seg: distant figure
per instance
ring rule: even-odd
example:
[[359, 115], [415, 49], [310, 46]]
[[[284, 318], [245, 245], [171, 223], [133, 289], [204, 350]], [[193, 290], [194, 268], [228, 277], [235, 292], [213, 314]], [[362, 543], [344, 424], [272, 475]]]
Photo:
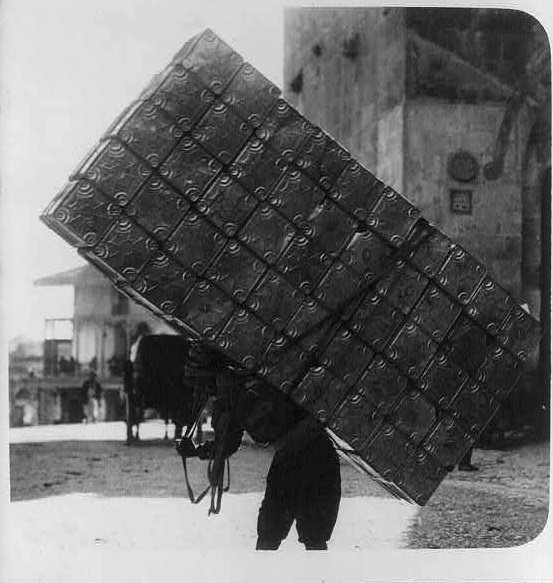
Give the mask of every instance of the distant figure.
[[84, 382], [82, 386], [82, 393], [84, 405], [86, 422], [94, 422], [98, 421], [100, 402], [102, 395], [102, 387], [97, 379], [95, 370], [91, 370], [88, 377]]
[[[140, 440], [139, 427], [144, 417], [144, 412], [140, 404], [138, 396], [135, 391], [133, 375], [133, 368], [135, 363], [140, 342], [144, 336], [149, 336], [151, 332], [150, 328], [146, 322], [140, 322], [137, 326], [131, 346], [130, 345], [129, 360], [130, 365], [126, 369], [126, 388], [128, 404], [127, 425], [127, 445], [133, 439]], [[133, 437], [132, 426], [136, 426], [136, 432]]]
[[68, 373], [68, 363], [67, 359], [63, 356], [62, 355], [59, 359], [58, 366], [59, 373], [64, 374]]
[[135, 338], [131, 345], [130, 350], [130, 355], [129, 359], [133, 364], [135, 362], [139, 344], [142, 338], [151, 334], [151, 331], [147, 323], [141, 321], [137, 326], [135, 334]]
[[26, 402], [23, 405], [23, 417], [22, 422], [24, 426], [29, 426], [32, 424], [33, 418], [33, 409], [30, 403]]
[[458, 464], [458, 469], [461, 471], [470, 471], [468, 472], [478, 471], [479, 469], [478, 467], [472, 464], [473, 447], [471, 447], [465, 454]]

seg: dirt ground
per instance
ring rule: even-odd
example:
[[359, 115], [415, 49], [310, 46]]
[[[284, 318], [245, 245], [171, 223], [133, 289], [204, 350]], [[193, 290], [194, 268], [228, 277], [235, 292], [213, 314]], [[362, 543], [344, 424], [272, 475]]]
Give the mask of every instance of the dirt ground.
[[483, 548], [516, 546], [530, 541], [540, 534], [547, 522], [549, 501], [549, 473], [550, 459], [548, 442], [523, 445], [506, 451], [488, 450], [475, 450], [472, 461], [480, 470], [476, 472], [463, 472], [455, 470], [447, 477], [424, 508], [419, 513], [417, 521], [412, 526], [409, 536], [410, 546], [414, 548]]
[[[408, 534], [408, 546], [415, 548], [500, 547], [519, 545], [532, 539], [540, 533], [547, 521], [549, 494], [549, 443], [527, 445], [507, 451], [476, 450], [472, 461], [481, 468], [479, 472], [465, 473], [455, 470], [446, 479], [427, 505], [421, 509]], [[156, 440], [143, 441], [130, 448], [120, 441], [69, 441], [10, 444], [11, 501], [27, 500], [69, 493], [93, 493], [105, 496], [160, 497], [186, 497], [182, 465], [170, 441]], [[260, 492], [264, 490], [266, 476], [272, 457], [272, 450], [246, 444], [231, 460], [231, 493]], [[345, 462], [342, 466], [343, 497], [368, 496], [389, 496], [381, 488]], [[188, 475], [194, 488], [200, 491], [206, 484], [206, 463], [191, 459]]]
[[[158, 439], [140, 441], [131, 447], [117, 441], [74, 441], [15, 444], [10, 444], [11, 500], [16, 501], [70, 493], [93, 493], [108, 496], [187, 497], [181, 460], [175, 452], [171, 441]], [[262, 492], [265, 487], [265, 478], [270, 465], [273, 453], [270, 449], [246, 444], [232, 457], [230, 466], [231, 478], [230, 493]], [[383, 490], [349, 465], [344, 463], [341, 468], [344, 497], [361, 496], [388, 496]], [[206, 486], [206, 463], [192, 458], [188, 463], [188, 475], [193, 488], [200, 490]]]

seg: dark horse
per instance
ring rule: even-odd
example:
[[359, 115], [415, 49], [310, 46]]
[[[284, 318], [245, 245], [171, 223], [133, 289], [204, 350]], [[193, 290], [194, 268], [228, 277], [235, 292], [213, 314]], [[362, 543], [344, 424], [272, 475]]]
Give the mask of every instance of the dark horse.
[[[184, 367], [190, 343], [185, 337], [176, 335], [151, 335], [141, 338], [134, 363], [127, 361], [125, 368], [124, 381], [127, 404], [127, 444], [139, 438], [139, 425], [144, 419], [144, 409], [155, 409], [166, 422], [165, 438], [167, 438], [167, 425], [170, 419], [175, 425], [175, 437], [181, 437], [183, 426], [191, 422], [193, 392], [184, 381]], [[136, 426], [136, 436], [133, 436], [133, 426]]]

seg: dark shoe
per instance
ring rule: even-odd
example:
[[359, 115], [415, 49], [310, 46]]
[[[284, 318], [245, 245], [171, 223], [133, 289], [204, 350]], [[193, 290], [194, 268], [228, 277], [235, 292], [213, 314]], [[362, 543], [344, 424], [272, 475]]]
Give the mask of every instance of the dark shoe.
[[458, 466], [459, 471], [465, 471], [472, 472], [480, 470], [478, 469], [480, 468], [476, 466], [471, 464], [466, 465], [464, 464]]
[[305, 548], [307, 550], [324, 550], [324, 551], [328, 550], [327, 544], [324, 540], [320, 542], [304, 542]]
[[262, 539], [258, 538], [256, 546], [256, 550], [278, 550], [278, 549], [280, 545], [281, 541], [274, 541]]

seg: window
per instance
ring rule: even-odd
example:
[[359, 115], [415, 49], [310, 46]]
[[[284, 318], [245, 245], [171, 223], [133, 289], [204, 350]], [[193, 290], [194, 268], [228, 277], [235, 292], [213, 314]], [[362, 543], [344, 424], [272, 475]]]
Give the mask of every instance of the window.
[[452, 213], [459, 214], [472, 215], [472, 194], [473, 194], [471, 190], [463, 190], [455, 189], [450, 191], [450, 205]]
[[116, 316], [127, 315], [129, 312], [129, 299], [121, 293], [116, 290], [113, 290], [112, 297], [112, 315]]

